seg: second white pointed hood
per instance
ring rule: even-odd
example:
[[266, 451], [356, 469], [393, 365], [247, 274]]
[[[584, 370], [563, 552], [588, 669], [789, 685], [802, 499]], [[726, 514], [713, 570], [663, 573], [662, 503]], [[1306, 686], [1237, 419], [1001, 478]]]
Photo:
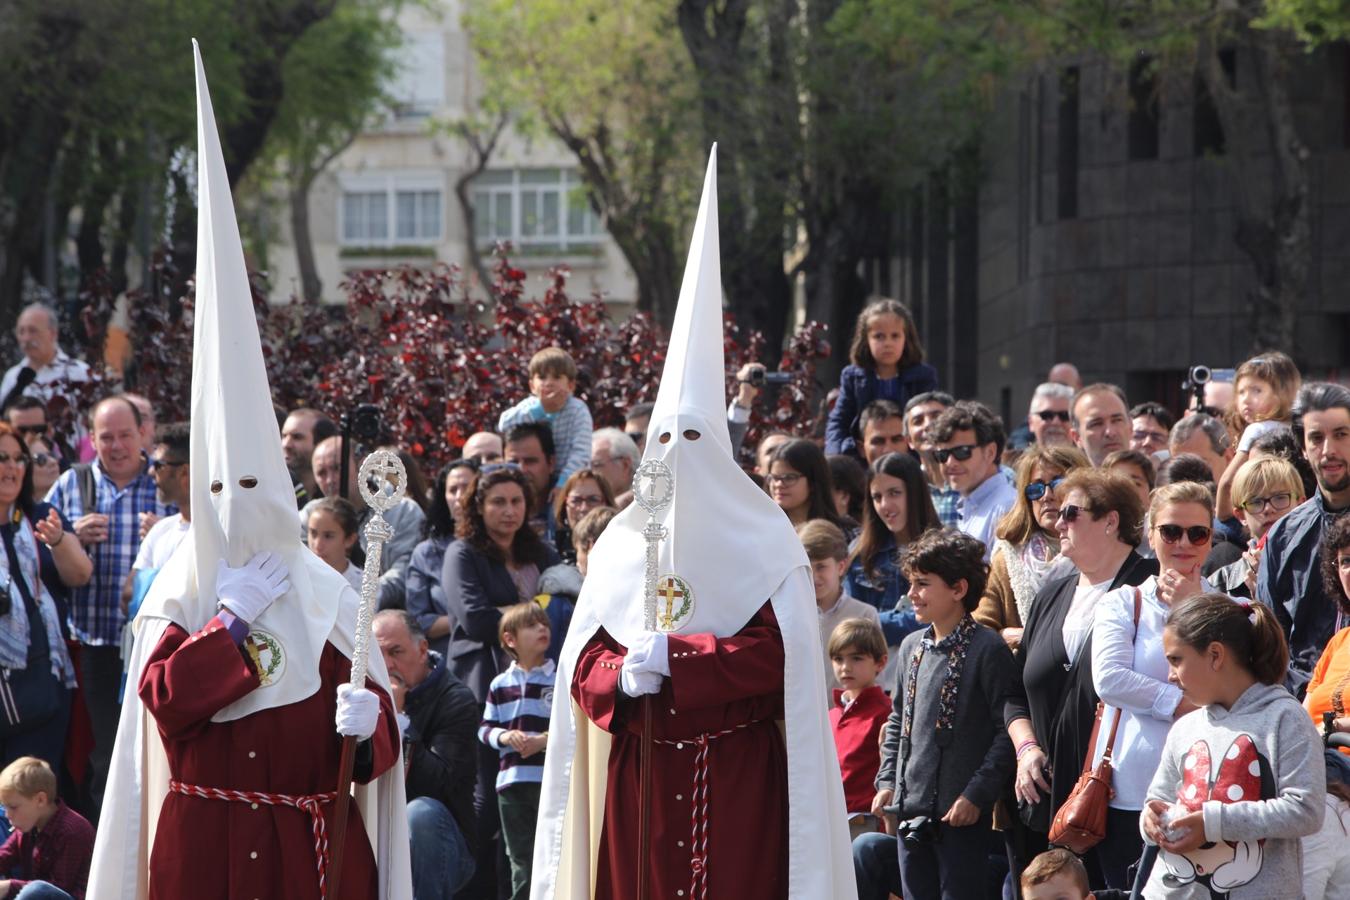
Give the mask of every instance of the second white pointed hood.
[[198, 246], [192, 382], [190, 476], [192, 534], [156, 578], [138, 618], [166, 617], [192, 632], [204, 626], [217, 611], [215, 585], [218, 560], [237, 568], [264, 550], [280, 555], [289, 567], [291, 590], [271, 605], [254, 624], [250, 642], [257, 652], [264, 685], [215, 716], [219, 722], [305, 699], [320, 687], [318, 659], [337, 618], [339, 592], [350, 589], [344, 577], [316, 558], [302, 543], [296, 521], [294, 490], [281, 447], [241, 243], [202, 60], [194, 42], [198, 112]]
[[[690, 600], [686, 614], [660, 628], [683, 633], [711, 632], [721, 637], [736, 633], [768, 599], [793, 569], [810, 565], [790, 522], [779, 507], [747, 476], [733, 458], [726, 420], [726, 383], [716, 179], [716, 146], [710, 157], [662, 376], [648, 431], [644, 460], [661, 460], [673, 471], [673, 498], [659, 519], [669, 534], [660, 547], [659, 575], [676, 577], [680, 599], [671, 612], [678, 612]], [[588, 575], [580, 598], [614, 637], [627, 646], [642, 631], [647, 512], [634, 502], [609, 524], [589, 556]]]

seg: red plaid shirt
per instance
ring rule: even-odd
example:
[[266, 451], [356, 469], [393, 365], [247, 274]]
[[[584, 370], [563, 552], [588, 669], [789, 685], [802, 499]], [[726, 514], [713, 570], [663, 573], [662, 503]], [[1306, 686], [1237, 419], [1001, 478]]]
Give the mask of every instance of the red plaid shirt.
[[0, 875], [12, 874], [6, 900], [15, 896], [30, 881], [45, 881], [67, 892], [76, 900], [84, 900], [90, 866], [95, 834], [88, 820], [59, 801], [57, 811], [44, 828], [27, 834], [14, 830], [0, 848]]

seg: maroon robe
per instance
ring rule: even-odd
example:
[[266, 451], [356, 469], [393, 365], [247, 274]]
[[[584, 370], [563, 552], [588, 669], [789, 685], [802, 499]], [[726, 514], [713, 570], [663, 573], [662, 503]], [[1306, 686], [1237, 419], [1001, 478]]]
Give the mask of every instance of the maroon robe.
[[[305, 700], [220, 723], [210, 721], [214, 714], [260, 686], [257, 674], [217, 618], [193, 636], [170, 623], [142, 674], [138, 695], [157, 722], [173, 778], [205, 788], [303, 795], [336, 791], [341, 741], [335, 730], [336, 687], [350, 679], [350, 661], [327, 643], [319, 661], [321, 684], [316, 693]], [[309, 814], [295, 808], [168, 794], [163, 804], [150, 860], [150, 900], [273, 898], [277, 900], [318, 900], [319, 894], [314, 838]], [[340, 898], [367, 900], [378, 895], [376, 864], [359, 811], [354, 803], [349, 807]], [[357, 778], [365, 784], [396, 762], [401, 740], [390, 697], [368, 679], [367, 686], [380, 697], [381, 716], [374, 734], [358, 751]], [[333, 803], [322, 806], [331, 840]]]
[[608, 766], [608, 781], [595, 892], [595, 900], [627, 900], [637, 883], [642, 702], [653, 702], [653, 739], [680, 743], [654, 743], [649, 897], [689, 898], [691, 887], [691, 806], [697, 736], [735, 729], [709, 741], [707, 896], [743, 900], [780, 900], [787, 896], [788, 807], [786, 750], [777, 722], [783, 718], [784, 648], [776, 618], [767, 602], [735, 636], [719, 639], [710, 634], [668, 635], [670, 677], [658, 693], [637, 701], [619, 692], [619, 675], [626, 649], [601, 628], [580, 652], [571, 690], [582, 710], [596, 725], [614, 735]]

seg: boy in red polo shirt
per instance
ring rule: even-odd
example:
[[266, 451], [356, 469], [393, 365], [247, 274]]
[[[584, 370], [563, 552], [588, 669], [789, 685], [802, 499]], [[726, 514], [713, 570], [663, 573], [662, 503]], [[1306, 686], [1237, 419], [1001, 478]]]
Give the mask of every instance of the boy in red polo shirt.
[[874, 783], [880, 764], [880, 733], [893, 705], [877, 681], [887, 663], [887, 645], [879, 624], [865, 619], [851, 618], [843, 621], [832, 631], [827, 647], [835, 677], [842, 687], [833, 691], [830, 717], [843, 783], [852, 839], [863, 833], [882, 830], [881, 824], [870, 811], [875, 792]]

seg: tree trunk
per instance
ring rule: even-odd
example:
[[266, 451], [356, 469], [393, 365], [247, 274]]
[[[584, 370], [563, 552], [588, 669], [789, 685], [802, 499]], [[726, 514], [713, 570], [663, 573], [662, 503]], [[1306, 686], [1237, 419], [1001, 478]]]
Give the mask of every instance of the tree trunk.
[[771, 358], [764, 361], [773, 367], [778, 363], [791, 307], [791, 285], [784, 266], [787, 195], [798, 136], [794, 133], [797, 107], [788, 58], [788, 37], [793, 5], [781, 2], [768, 5], [763, 47], [745, 45], [750, 0], [727, 0], [719, 5], [709, 0], [681, 0], [677, 14], [681, 33], [698, 77], [704, 142], [718, 142], [718, 182], [723, 281], [729, 308], [741, 326], [763, 332]]
[[295, 247], [300, 278], [302, 300], [318, 303], [322, 298], [322, 282], [319, 276], [313, 248], [308, 203], [313, 177], [301, 176], [292, 180], [288, 191], [292, 236]]
[[[1274, 348], [1296, 356], [1297, 312], [1311, 295], [1312, 247], [1311, 229], [1309, 151], [1298, 132], [1287, 82], [1287, 69], [1294, 61], [1278, 34], [1243, 23], [1243, 60], [1250, 63], [1252, 72], [1235, 87], [1230, 86], [1214, 45], [1203, 49], [1201, 72], [1218, 114], [1224, 133], [1226, 155], [1231, 165], [1239, 211], [1234, 240], [1253, 266], [1256, 284], [1249, 298], [1251, 353]], [[1268, 196], [1263, 197], [1257, 185], [1268, 185]]]
[[457, 130], [474, 152], [474, 165], [465, 171], [456, 182], [455, 190], [467, 236], [467, 243], [470, 265], [485, 290], [492, 284], [491, 274], [479, 248], [476, 236], [476, 212], [469, 189], [471, 182], [486, 170], [499, 139], [509, 121], [509, 116], [504, 112], [499, 114], [486, 136], [482, 135], [469, 123], [461, 123]]

